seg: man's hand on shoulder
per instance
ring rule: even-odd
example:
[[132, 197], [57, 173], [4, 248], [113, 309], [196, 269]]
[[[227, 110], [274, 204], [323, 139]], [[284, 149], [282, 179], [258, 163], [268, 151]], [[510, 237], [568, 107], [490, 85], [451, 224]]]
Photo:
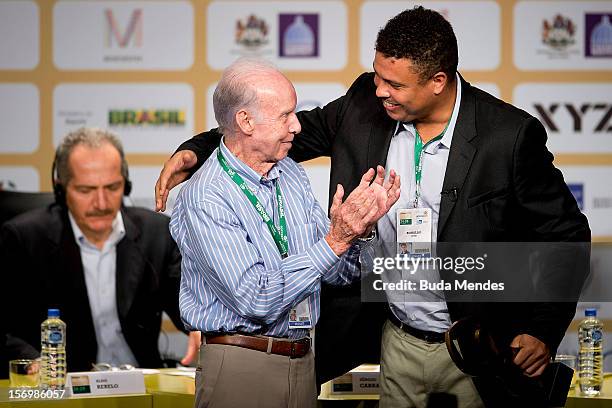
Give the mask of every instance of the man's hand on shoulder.
[[550, 352], [547, 345], [537, 338], [527, 334], [522, 334], [515, 337], [509, 346], [516, 350], [513, 363], [520, 367], [525, 375], [529, 377], [537, 377], [541, 375], [549, 363], [550, 359]]
[[197, 162], [197, 156], [192, 150], [183, 150], [177, 152], [164, 163], [164, 166], [156, 183], [155, 190], [156, 211], [165, 211], [168, 196], [170, 190], [187, 179], [189, 174], [188, 170], [192, 168]]

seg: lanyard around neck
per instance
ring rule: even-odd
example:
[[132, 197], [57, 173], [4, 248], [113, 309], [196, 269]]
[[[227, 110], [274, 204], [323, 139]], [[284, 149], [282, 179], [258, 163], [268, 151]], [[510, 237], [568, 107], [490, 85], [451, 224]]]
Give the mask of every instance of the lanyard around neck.
[[275, 226], [271, 218], [267, 213], [264, 207], [250, 190], [243, 179], [235, 170], [230, 167], [219, 148], [217, 155], [218, 161], [223, 169], [246, 196], [266, 224], [280, 253], [283, 258], [287, 257], [288, 253], [288, 242], [286, 222], [284, 207], [284, 203], [278, 182], [275, 183], [276, 187], [277, 202], [279, 218], [279, 228]]
[[414, 124], [415, 133], [414, 156], [415, 176], [416, 186], [415, 193], [414, 208], [418, 208], [418, 201], [420, 197], [420, 188], [422, 176], [422, 157], [424, 149], [430, 144], [434, 142], [442, 139], [450, 123], [450, 118], [443, 131], [438, 135], [424, 144], [421, 138], [415, 125]]

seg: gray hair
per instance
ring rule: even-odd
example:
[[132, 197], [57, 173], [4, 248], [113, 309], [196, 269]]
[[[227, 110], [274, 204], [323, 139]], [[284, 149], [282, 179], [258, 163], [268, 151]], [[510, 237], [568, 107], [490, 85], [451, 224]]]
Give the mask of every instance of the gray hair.
[[56, 150], [56, 154], [54, 162], [55, 173], [53, 176], [53, 183], [58, 183], [63, 186], [66, 187], [72, 176], [69, 164], [69, 156], [77, 145], [84, 145], [90, 148], [98, 148], [107, 143], [115, 147], [119, 154], [121, 159], [121, 174], [126, 182], [129, 179], [128, 174], [128, 165], [126, 160], [121, 142], [116, 135], [109, 131], [97, 128], [87, 128], [83, 127], [66, 135]]
[[257, 113], [256, 103], [258, 95], [257, 87], [245, 80], [254, 74], [269, 72], [281, 72], [274, 65], [265, 60], [253, 58], [240, 58], [225, 69], [213, 95], [213, 104], [215, 117], [219, 125], [220, 131], [225, 134], [235, 130], [235, 115], [240, 109], [247, 108]]

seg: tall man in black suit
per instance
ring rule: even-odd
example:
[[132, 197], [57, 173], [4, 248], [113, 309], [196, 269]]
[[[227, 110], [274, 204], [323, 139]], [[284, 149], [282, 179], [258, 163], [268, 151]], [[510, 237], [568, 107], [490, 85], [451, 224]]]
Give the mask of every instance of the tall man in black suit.
[[[320, 109], [297, 113], [303, 130], [295, 139], [289, 155], [298, 162], [325, 155], [331, 157], [330, 190], [340, 183], [349, 191], [356, 187], [364, 170], [379, 164], [399, 168], [404, 182], [396, 209], [418, 207], [430, 209], [433, 214], [431, 242], [590, 241], [590, 231], [559, 171], [552, 165], [553, 157], [546, 147], [546, 133], [538, 119], [470, 85], [456, 72], [458, 61], [457, 42], [450, 24], [437, 12], [418, 7], [403, 12], [391, 19], [377, 36], [373, 73], [363, 73], [344, 95]], [[564, 334], [575, 312], [575, 303], [501, 303], [494, 305], [461, 302], [413, 303], [399, 307], [361, 302], [359, 285], [349, 288], [323, 288], [321, 304], [321, 317], [316, 330], [316, 357], [318, 381], [326, 381], [364, 362], [378, 362], [382, 332], [381, 387], [381, 406], [424, 406], [430, 393], [442, 392], [455, 394], [460, 407], [516, 405], [525, 399], [523, 395], [509, 396], [503, 385], [486, 378], [471, 379], [455, 368], [440, 341], [449, 324], [467, 316], [476, 316], [490, 327], [499, 343], [516, 351], [513, 362], [527, 377], [537, 377], [543, 372]], [[183, 180], [202, 162], [218, 143], [219, 135], [213, 131], [195, 137], [181, 145], [178, 152], [166, 162], [156, 186], [159, 210], [163, 208], [169, 189]], [[394, 238], [395, 222], [392, 218], [377, 223], [380, 234]], [[415, 144], [422, 144], [421, 169], [416, 164]], [[396, 363], [399, 356], [404, 356], [405, 365]]]
[[[160, 367], [162, 363], [158, 347], [162, 312], [166, 311], [177, 327], [184, 328], [179, 315], [178, 299], [180, 276], [180, 254], [168, 231], [169, 218], [146, 209], [122, 206], [123, 196], [129, 194], [128, 166], [119, 140], [111, 133], [97, 129], [83, 128], [67, 135], [58, 148], [54, 164], [54, 187], [57, 202], [50, 206], [25, 213], [5, 223], [0, 234], [0, 243], [5, 299], [13, 310], [6, 313], [8, 320], [7, 329], [12, 358], [36, 355], [40, 348], [40, 323], [46, 319], [47, 308], [60, 308], [61, 317], [67, 324], [67, 362], [69, 371], [91, 371], [93, 363], [128, 364], [143, 367]], [[189, 349], [182, 363], [187, 363], [195, 356], [199, 342], [199, 333], [190, 334]]]

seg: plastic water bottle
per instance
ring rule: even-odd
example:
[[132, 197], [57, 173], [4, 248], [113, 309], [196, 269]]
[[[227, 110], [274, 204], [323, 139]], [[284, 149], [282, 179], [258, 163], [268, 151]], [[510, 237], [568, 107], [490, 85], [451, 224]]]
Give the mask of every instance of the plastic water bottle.
[[59, 309], [48, 309], [48, 318], [41, 325], [41, 363], [40, 376], [41, 388], [46, 389], [64, 389], [66, 380], [66, 355], [65, 351], [66, 337], [66, 324], [58, 317], [60, 316]]
[[579, 327], [579, 353], [578, 370], [580, 390], [583, 395], [590, 396], [594, 396], [600, 393], [603, 382], [603, 355], [602, 351], [603, 335], [603, 325], [601, 321], [596, 318], [596, 309], [585, 309], [585, 318], [581, 323]]

